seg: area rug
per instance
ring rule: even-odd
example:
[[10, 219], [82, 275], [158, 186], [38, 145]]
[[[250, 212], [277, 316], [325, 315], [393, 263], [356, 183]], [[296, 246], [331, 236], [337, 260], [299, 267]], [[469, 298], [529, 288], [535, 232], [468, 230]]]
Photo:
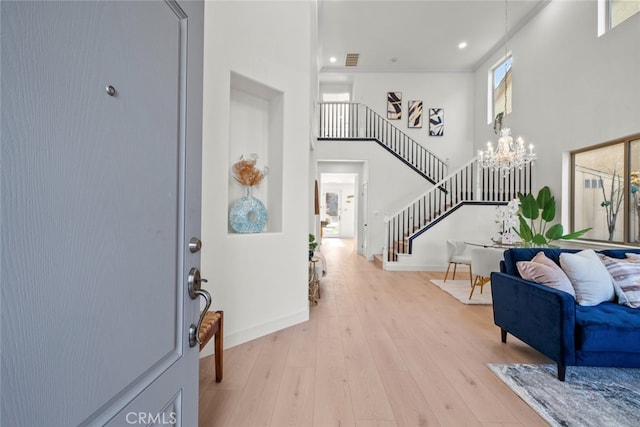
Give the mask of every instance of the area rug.
[[640, 426], [640, 369], [580, 367], [567, 367], [565, 383], [556, 379], [556, 365], [505, 364], [486, 364], [489, 368], [509, 387], [545, 420], [552, 426], [610, 427]]
[[471, 299], [468, 298], [471, 290], [471, 285], [469, 280], [448, 280], [445, 282], [442, 280], [431, 280], [432, 283], [455, 298], [462, 303], [472, 305], [491, 305], [492, 303], [490, 282], [486, 283], [482, 293], [480, 291], [480, 287], [477, 286]]

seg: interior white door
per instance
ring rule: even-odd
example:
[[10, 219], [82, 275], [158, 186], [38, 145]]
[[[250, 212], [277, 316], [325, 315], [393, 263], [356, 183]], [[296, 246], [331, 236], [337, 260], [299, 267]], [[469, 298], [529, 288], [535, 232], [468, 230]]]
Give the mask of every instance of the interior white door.
[[355, 239], [355, 227], [356, 219], [355, 215], [356, 209], [356, 177], [354, 176], [352, 182], [348, 182], [344, 184], [341, 192], [340, 219], [340, 238]]
[[200, 302], [189, 298], [185, 283], [190, 269], [199, 266], [199, 254], [188, 251], [188, 239], [200, 236], [203, 2], [190, 2], [44, 2], [0, 2], [2, 71], [1, 76], [0, 227], [1, 251], [1, 422], [2, 426], [151, 425], [197, 425], [198, 349], [188, 345], [188, 326], [197, 320]]

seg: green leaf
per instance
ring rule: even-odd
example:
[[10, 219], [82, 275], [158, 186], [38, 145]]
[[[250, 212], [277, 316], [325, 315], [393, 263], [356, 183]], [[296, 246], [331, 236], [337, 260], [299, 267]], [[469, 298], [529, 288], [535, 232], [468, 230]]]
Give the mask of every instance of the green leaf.
[[529, 225], [524, 217], [520, 214], [521, 215], [518, 215], [520, 223], [520, 231], [518, 234], [523, 241], [531, 241], [533, 237], [533, 233]]
[[538, 206], [536, 200], [530, 193], [525, 196], [521, 198], [521, 210], [522, 214], [525, 218], [533, 220], [537, 219], [539, 215], [539, 211]]
[[606, 200], [600, 203], [601, 207], [606, 207], [611, 205], [611, 201]]
[[552, 198], [550, 190], [548, 186], [544, 186], [539, 190], [538, 195], [536, 199], [538, 209], [545, 209], [548, 205], [549, 202]]
[[591, 230], [591, 228], [588, 228], [581, 230], [559, 237], [558, 239], [568, 240], [580, 237], [581, 236], [590, 230]]
[[545, 245], [548, 243], [546, 238], [541, 234], [537, 234], [533, 237], [532, 242], [538, 245]]
[[552, 197], [551, 198], [547, 200], [546, 204], [543, 209], [541, 216], [544, 221], [550, 222], [554, 219], [556, 211], [556, 206], [555, 199], [556, 198]]
[[563, 230], [563, 226], [560, 224], [556, 224], [549, 228], [545, 234], [546, 238], [550, 240], [556, 240], [562, 238]]

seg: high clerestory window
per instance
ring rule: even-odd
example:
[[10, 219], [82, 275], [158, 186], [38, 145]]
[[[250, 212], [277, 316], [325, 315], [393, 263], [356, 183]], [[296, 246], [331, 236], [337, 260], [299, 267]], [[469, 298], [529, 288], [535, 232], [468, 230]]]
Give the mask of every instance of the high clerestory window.
[[640, 134], [571, 152], [572, 170], [572, 199], [571, 214], [573, 231], [591, 227], [591, 230], [582, 238], [603, 241], [640, 245]]
[[640, 12], [640, 0], [608, 0], [609, 22], [609, 29], [613, 28], [622, 22], [639, 12]]
[[497, 115], [504, 112], [505, 116], [512, 112], [512, 57], [509, 55], [492, 68], [489, 73], [489, 82], [488, 123], [492, 123]]
[[639, 13], [640, 13], [640, 0], [599, 0], [599, 10], [598, 35], [600, 36], [607, 32], [626, 20]]

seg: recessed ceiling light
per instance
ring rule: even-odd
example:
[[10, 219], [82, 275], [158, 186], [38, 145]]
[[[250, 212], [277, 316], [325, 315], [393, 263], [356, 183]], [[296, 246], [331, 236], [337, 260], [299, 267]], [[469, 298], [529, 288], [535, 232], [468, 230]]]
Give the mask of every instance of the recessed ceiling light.
[[465, 49], [467, 46], [468, 45], [466, 41], [463, 41], [459, 43], [458, 46], [459, 49]]
[[335, 63], [337, 60], [337, 58], [332, 56], [332, 57], [329, 58], [329, 60], [331, 63]]

